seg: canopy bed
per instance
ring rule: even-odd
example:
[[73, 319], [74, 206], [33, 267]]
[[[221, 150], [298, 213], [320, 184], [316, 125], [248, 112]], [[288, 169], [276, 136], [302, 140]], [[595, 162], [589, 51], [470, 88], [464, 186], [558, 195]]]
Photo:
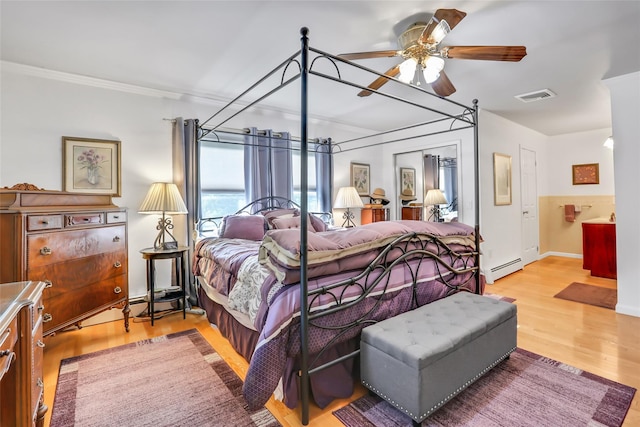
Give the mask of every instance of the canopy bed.
[[[222, 218], [198, 218], [198, 230], [219, 229], [218, 238], [203, 237], [196, 242], [192, 268], [199, 281], [198, 294], [200, 306], [206, 310], [209, 318], [250, 363], [243, 389], [244, 397], [251, 406], [263, 405], [273, 393], [280, 396], [290, 408], [302, 404], [301, 422], [308, 424], [311, 393], [321, 408], [336, 397], [350, 397], [353, 387], [354, 359], [358, 354], [359, 333], [365, 326], [461, 291], [483, 293], [483, 283], [479, 267], [479, 230], [477, 134], [477, 100], [469, 107], [436, 95], [419, 87], [407, 85], [394, 78], [389, 80], [417, 94], [421, 98], [402, 98], [392, 93], [369, 88], [344, 77], [349, 74], [343, 67], [385, 78], [383, 74], [309, 46], [308, 30], [303, 27], [300, 49], [199, 126], [199, 139], [215, 138], [232, 119], [295, 81], [300, 80], [301, 202], [299, 206], [284, 198], [271, 197], [251, 203], [235, 214]], [[310, 75], [349, 88], [366, 89], [395, 103], [438, 115], [435, 119], [330, 144], [333, 150], [349, 151], [349, 143], [366, 143], [370, 146], [465, 129], [472, 129], [474, 142], [475, 226], [454, 222], [397, 221], [379, 222], [349, 229], [330, 229], [309, 212], [307, 198], [307, 167]], [[277, 72], [283, 73], [276, 87], [247, 102], [247, 96]], [[328, 60], [330, 72], [318, 71], [317, 60]], [[424, 132], [424, 126], [438, 124], [436, 131]], [[430, 101], [446, 106], [441, 108], [426, 105]], [[287, 74], [295, 67], [299, 72], [287, 79]]]

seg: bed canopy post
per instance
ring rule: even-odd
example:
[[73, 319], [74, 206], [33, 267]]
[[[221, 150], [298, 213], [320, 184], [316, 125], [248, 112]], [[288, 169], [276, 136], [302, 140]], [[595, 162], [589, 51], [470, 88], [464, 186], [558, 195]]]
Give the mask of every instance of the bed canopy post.
[[[300, 387], [302, 405], [301, 421], [303, 425], [307, 425], [309, 421], [309, 401], [310, 383], [308, 367], [308, 324], [307, 297], [308, 293], [307, 272], [307, 237], [308, 221], [302, 219], [300, 229], [300, 308], [301, 312], [300, 339], [301, 348]], [[307, 154], [308, 150], [307, 140], [308, 136], [307, 122], [308, 94], [308, 57], [309, 51], [308, 34], [309, 30], [306, 26], [300, 29], [301, 39], [301, 123], [301, 218], [308, 218], [308, 203], [307, 199], [308, 193], [308, 158]]]
[[473, 113], [474, 149], [474, 178], [475, 184], [474, 191], [475, 207], [474, 205], [475, 221], [475, 243], [476, 247], [475, 256], [475, 265], [479, 268], [475, 275], [476, 283], [476, 293], [482, 295], [480, 275], [480, 224], [480, 198], [479, 189], [480, 185], [479, 162], [479, 143], [478, 139], [479, 135], [478, 128], [478, 99], [472, 100], [473, 106]]

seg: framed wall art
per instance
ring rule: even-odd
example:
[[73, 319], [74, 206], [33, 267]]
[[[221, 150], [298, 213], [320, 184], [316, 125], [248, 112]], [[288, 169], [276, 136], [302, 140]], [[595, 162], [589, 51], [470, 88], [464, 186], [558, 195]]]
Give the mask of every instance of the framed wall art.
[[368, 196], [370, 193], [370, 166], [367, 164], [355, 163], [351, 162], [351, 186], [355, 187], [357, 191], [360, 196]]
[[594, 163], [590, 164], [582, 164], [572, 165], [572, 179], [573, 185], [595, 184], [599, 184], [599, 163]]
[[400, 168], [400, 194], [405, 195], [409, 195], [415, 197], [416, 189], [415, 191], [416, 185], [415, 169], [411, 168]]
[[512, 205], [512, 158], [508, 155], [497, 153], [493, 153], [494, 167], [494, 203], [496, 206], [507, 205]]
[[69, 192], [107, 194], [117, 197], [121, 196], [121, 156], [120, 141], [69, 137], [64, 136], [63, 141], [63, 190]]

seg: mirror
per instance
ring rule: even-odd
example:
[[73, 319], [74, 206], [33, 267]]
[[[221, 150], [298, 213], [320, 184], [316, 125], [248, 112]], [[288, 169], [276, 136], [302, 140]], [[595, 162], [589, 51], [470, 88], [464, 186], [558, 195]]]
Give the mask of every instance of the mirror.
[[[415, 194], [416, 200], [406, 204], [398, 203], [397, 219], [409, 219], [407, 213], [401, 209], [412, 205], [415, 211], [416, 206], [420, 207], [421, 214], [419, 219], [431, 221], [450, 221], [458, 219], [458, 207], [461, 203], [459, 155], [458, 144], [454, 143], [447, 145], [432, 147], [410, 152], [395, 154], [395, 164], [398, 183], [396, 190], [397, 197], [400, 197], [403, 178], [400, 174], [406, 170], [415, 169]], [[424, 202], [429, 200], [426, 195], [430, 189], [440, 189], [447, 203], [435, 205], [423, 206]]]

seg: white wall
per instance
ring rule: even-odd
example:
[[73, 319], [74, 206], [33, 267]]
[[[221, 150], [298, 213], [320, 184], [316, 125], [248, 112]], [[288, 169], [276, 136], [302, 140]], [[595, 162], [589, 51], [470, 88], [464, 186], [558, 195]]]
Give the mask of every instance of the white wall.
[[[520, 183], [520, 146], [535, 151], [538, 159], [537, 178], [537, 185], [539, 189], [542, 185], [540, 178], [546, 174], [546, 168], [544, 162], [546, 136], [486, 111], [481, 110], [479, 121], [479, 136], [481, 195], [480, 193], [481, 221], [481, 234], [484, 240], [482, 247], [482, 266], [488, 276], [489, 281], [500, 278], [511, 270], [498, 271], [493, 275], [489, 274], [492, 268], [506, 264], [520, 257], [522, 252], [522, 237]], [[512, 205], [494, 206], [493, 173], [493, 156], [495, 152], [512, 156]], [[517, 268], [521, 268], [522, 264], [514, 264]]]
[[[596, 130], [548, 137], [547, 142], [548, 154], [545, 159], [545, 168], [546, 172], [542, 177], [542, 184], [538, 195], [610, 195], [615, 194], [613, 159], [613, 151], [603, 146], [604, 142], [612, 133], [611, 129], [600, 129]], [[572, 185], [572, 164], [599, 163], [599, 185]]]
[[640, 72], [612, 78], [604, 81], [611, 93], [613, 134], [615, 142], [614, 149], [616, 207], [616, 234], [618, 299], [616, 312], [640, 317], [640, 247], [640, 222], [637, 217], [640, 207], [638, 188], [640, 181], [640, 130]]
[[[163, 120], [177, 117], [207, 119], [218, 109], [220, 104], [205, 100], [179, 100], [177, 94], [166, 93], [104, 82], [61, 73], [47, 73], [36, 69], [3, 62], [0, 77], [2, 92], [0, 103], [0, 187], [27, 182], [49, 190], [62, 190], [62, 136], [121, 140], [122, 162], [121, 169], [122, 197], [113, 198], [116, 205], [128, 208], [129, 289], [131, 298], [146, 294], [146, 277], [144, 261], [138, 251], [152, 245], [157, 233], [155, 215], [138, 215], [137, 210], [152, 182], [172, 180], [171, 120]], [[244, 122], [235, 124], [239, 127], [256, 126], [290, 131], [294, 135], [300, 135], [300, 117], [274, 111], [243, 115]], [[309, 136], [339, 136], [343, 138], [361, 135], [364, 131], [314, 120], [309, 126]], [[169, 264], [158, 263], [158, 285], [169, 284]], [[176, 217], [176, 239], [186, 242], [183, 217]]]

